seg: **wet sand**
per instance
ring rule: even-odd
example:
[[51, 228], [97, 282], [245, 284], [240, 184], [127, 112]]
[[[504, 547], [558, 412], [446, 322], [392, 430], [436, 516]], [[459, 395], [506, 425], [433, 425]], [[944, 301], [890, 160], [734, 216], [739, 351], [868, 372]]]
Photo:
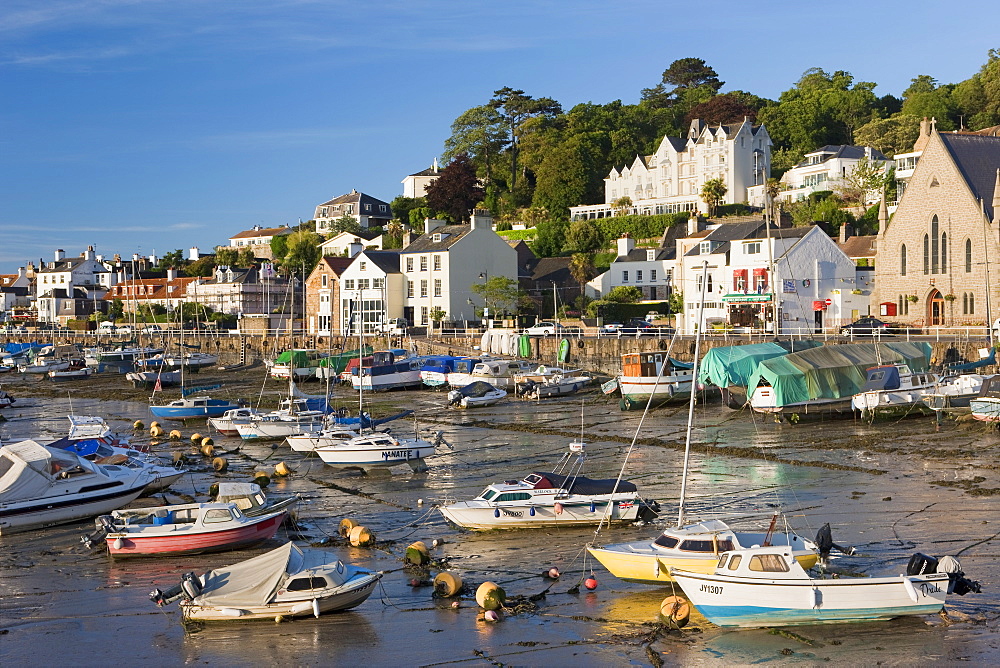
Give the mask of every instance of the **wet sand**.
[[[946, 615], [865, 624], [795, 627], [778, 632], [721, 630], [696, 617], [681, 633], [657, 625], [659, 603], [672, 589], [623, 583], [584, 556], [583, 545], [595, 536], [587, 528], [466, 534], [448, 526], [432, 506], [442, 500], [472, 498], [489, 482], [549, 469], [580, 431], [582, 405], [590, 476], [615, 477], [641, 417], [596, 394], [533, 403], [516, 401], [472, 412], [443, 409], [444, 394], [424, 391], [378, 395], [376, 413], [400, 406], [416, 408], [420, 429], [442, 430], [455, 451], [442, 447], [426, 473], [415, 474], [406, 465], [375, 476], [334, 470], [281, 446], [216, 438], [218, 448], [229, 450], [230, 471], [220, 477], [201, 461], [160, 500], [204, 499], [213, 480], [248, 480], [253, 472], [284, 460], [296, 473], [273, 482], [270, 492], [303, 494], [298, 520], [302, 543], [326, 543], [355, 564], [387, 572], [381, 589], [355, 611], [282, 623], [238, 622], [183, 629], [176, 605], [161, 611], [146, 599], [151, 588], [173, 586], [182, 572], [205, 570], [258, 554], [261, 550], [166, 559], [115, 560], [79, 545], [91, 522], [0, 538], [0, 662], [6, 665], [101, 665], [125, 661], [151, 665], [339, 665], [364, 662], [375, 665], [673, 665], [829, 662], [854, 665], [913, 665], [933, 662], [1000, 663], [997, 512], [1000, 508], [997, 433], [948, 423], [938, 432], [929, 418], [869, 425], [846, 420], [785, 426], [711, 404], [698, 408], [689, 490], [689, 518], [720, 514], [740, 527], [762, 527], [775, 506], [787, 511], [792, 527], [810, 538], [824, 522], [831, 522], [837, 543], [858, 546], [860, 555], [837, 561], [838, 567], [871, 575], [900, 574], [912, 552], [958, 555], [967, 574], [983, 583], [983, 594], [949, 598]], [[20, 400], [0, 426], [5, 440], [57, 437], [65, 433], [67, 413], [100, 414], [125, 434], [137, 418], [149, 424], [146, 390], [124, 389], [125, 379], [105, 376], [86, 386], [2, 378], [3, 386]], [[676, 515], [686, 408], [665, 407], [648, 415], [626, 473], [646, 496], [660, 500], [665, 512], [655, 526], [603, 529], [599, 543], [651, 538]], [[434, 576], [402, 570], [401, 556], [411, 541], [445, 540], [431, 555], [459, 572], [472, 591], [483, 580], [497, 580], [512, 597], [546, 594], [496, 625], [484, 622], [470, 594], [457, 611], [409, 581]], [[240, 373], [201, 373], [198, 384], [227, 383], [220, 395], [257, 397], [265, 370], [260, 367]], [[346, 547], [333, 538], [344, 516], [372, 528], [382, 545], [374, 550]], [[568, 593], [592, 569], [600, 585], [592, 592]], [[539, 575], [553, 565], [565, 574], [554, 584]], [[274, 402], [284, 387], [271, 380], [263, 391]], [[156, 447], [166, 455], [183, 445], [166, 443]], [[399, 433], [415, 428], [402, 420], [392, 426]], [[183, 426], [185, 438], [205, 425]], [[347, 406], [357, 398], [338, 390]]]

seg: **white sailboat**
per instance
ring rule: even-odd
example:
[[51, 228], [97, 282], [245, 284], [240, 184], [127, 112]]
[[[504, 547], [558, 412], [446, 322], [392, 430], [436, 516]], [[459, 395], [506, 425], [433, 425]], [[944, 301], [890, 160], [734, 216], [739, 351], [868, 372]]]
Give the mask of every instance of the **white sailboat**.
[[[751, 533], [734, 531], [724, 522], [716, 519], [685, 525], [685, 502], [695, 401], [695, 393], [690, 396], [677, 523], [675, 527], [667, 528], [656, 539], [603, 546], [589, 545], [587, 551], [615, 576], [623, 580], [648, 584], [662, 584], [672, 581], [671, 569], [675, 568], [698, 573], [712, 573], [720, 553], [753, 545], [771, 545], [787, 547], [804, 568], [811, 567], [819, 558], [816, 544], [787, 530], [783, 532], [776, 531], [777, 513], [772, 519], [768, 532]], [[692, 377], [697, 378], [701, 338], [700, 326], [696, 338]], [[707, 280], [702, 280], [699, 319], [701, 323], [704, 307]], [[702, 264], [702, 271], [707, 273], [707, 261]]]

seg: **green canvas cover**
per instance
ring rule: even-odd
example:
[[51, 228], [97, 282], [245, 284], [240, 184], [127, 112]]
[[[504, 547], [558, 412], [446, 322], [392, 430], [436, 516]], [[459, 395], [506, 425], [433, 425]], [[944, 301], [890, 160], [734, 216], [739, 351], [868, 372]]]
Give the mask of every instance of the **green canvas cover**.
[[699, 366], [699, 381], [723, 388], [733, 386], [746, 387], [759, 363], [765, 360], [786, 355], [790, 352], [798, 352], [824, 345], [820, 342], [811, 340], [784, 342], [773, 342], [713, 348], [703, 357]]
[[776, 405], [781, 406], [819, 399], [834, 399], [850, 397], [860, 392], [864, 385], [867, 368], [881, 364], [906, 363], [914, 373], [928, 370], [931, 351], [930, 343], [923, 342], [894, 342], [884, 343], [829, 345], [766, 360], [760, 363], [751, 378], [747, 388], [750, 397], [759, 384], [770, 384], [776, 394]]
[[364, 345], [360, 352], [356, 349], [332, 355], [319, 360], [318, 366], [332, 368], [335, 372], [339, 373], [345, 370], [350, 360], [371, 355], [374, 349], [368, 345]]

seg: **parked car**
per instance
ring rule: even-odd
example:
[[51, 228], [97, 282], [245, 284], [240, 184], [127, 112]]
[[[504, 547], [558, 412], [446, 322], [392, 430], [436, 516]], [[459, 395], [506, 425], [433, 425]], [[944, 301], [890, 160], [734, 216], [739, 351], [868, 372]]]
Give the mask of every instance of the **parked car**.
[[534, 326], [526, 328], [523, 333], [529, 336], [549, 336], [564, 332], [565, 328], [560, 324], [550, 321], [543, 321], [535, 324]]
[[147, 334], [159, 333], [163, 331], [161, 327], [155, 324], [151, 324], [146, 326], [141, 329], [141, 332]]
[[877, 335], [882, 336], [894, 334], [897, 325], [879, 319], [871, 316], [865, 316], [852, 323], [842, 326], [839, 331], [842, 335], [865, 336], [872, 336]]
[[382, 332], [391, 336], [405, 336], [408, 325], [407, 319], [403, 318], [392, 318], [381, 325], [381, 330]]

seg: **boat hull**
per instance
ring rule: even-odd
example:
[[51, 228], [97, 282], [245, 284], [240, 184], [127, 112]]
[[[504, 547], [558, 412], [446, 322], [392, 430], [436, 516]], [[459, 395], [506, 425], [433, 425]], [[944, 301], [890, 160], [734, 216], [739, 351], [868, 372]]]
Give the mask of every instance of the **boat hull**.
[[754, 627], [871, 621], [909, 615], [935, 614], [943, 608], [949, 584], [948, 575], [940, 573], [912, 576], [818, 580], [810, 578], [790, 580], [742, 577], [681, 572], [673, 572], [674, 579], [680, 584], [688, 598], [709, 621], [723, 627]]
[[172, 406], [168, 405], [158, 406], [150, 406], [150, 414], [164, 419], [175, 420], [202, 419], [206, 418], [221, 417], [225, 412], [239, 407], [239, 405], [224, 400], [213, 400], [209, 404], [196, 406]]
[[692, 389], [692, 382], [690, 374], [680, 378], [674, 377], [663, 377], [659, 381], [654, 377], [628, 376], [619, 376], [618, 385], [622, 395], [620, 405], [623, 410], [644, 409], [652, 396], [652, 405], [660, 405], [673, 401], [681, 402], [689, 400]]
[[490, 508], [489, 503], [461, 502], [438, 508], [449, 522], [463, 528], [480, 531], [500, 529], [522, 529], [526, 528], [589, 525], [596, 525], [604, 521], [619, 523], [637, 522], [642, 503], [638, 501], [620, 501], [614, 503], [609, 517], [604, 516], [608, 513], [608, 500], [597, 501], [592, 505], [588, 502], [561, 502], [561, 508], [557, 510], [552, 503], [533, 505], [521, 504]]
[[70, 523], [108, 513], [124, 506], [138, 498], [147, 486], [148, 477], [143, 477], [141, 484], [126, 485], [124, 488], [87, 498], [66, 499], [58, 501], [54, 499], [40, 499], [29, 503], [7, 504], [0, 504], [0, 535], [4, 535]]
[[1000, 401], [989, 399], [991, 398], [979, 398], [970, 400], [969, 408], [974, 419], [981, 421], [994, 423], [1000, 421]]
[[331, 466], [354, 467], [369, 467], [392, 466], [418, 461], [434, 454], [435, 448], [432, 444], [422, 445], [406, 445], [402, 444], [397, 447], [387, 448], [366, 448], [336, 445], [328, 448], [317, 448], [315, 451], [326, 464]]
[[195, 554], [239, 549], [256, 545], [272, 538], [284, 520], [286, 512], [255, 518], [250, 522], [236, 527], [214, 531], [198, 531], [189, 535], [183, 533], [183, 525], [165, 525], [161, 531], [146, 529], [142, 533], [122, 532], [109, 533], [105, 538], [110, 555], [117, 558], [136, 556], [161, 556]]

